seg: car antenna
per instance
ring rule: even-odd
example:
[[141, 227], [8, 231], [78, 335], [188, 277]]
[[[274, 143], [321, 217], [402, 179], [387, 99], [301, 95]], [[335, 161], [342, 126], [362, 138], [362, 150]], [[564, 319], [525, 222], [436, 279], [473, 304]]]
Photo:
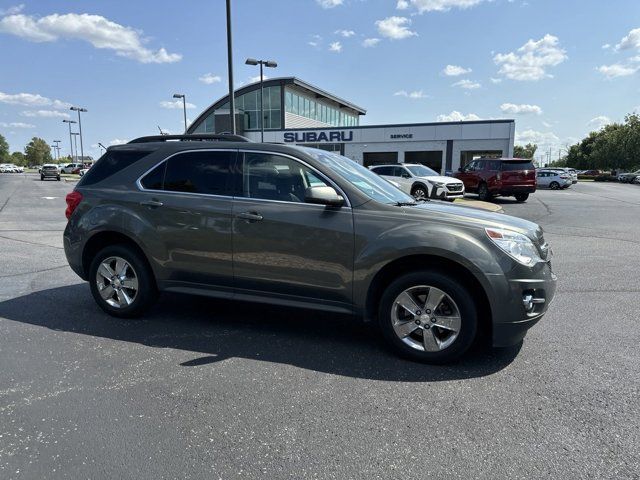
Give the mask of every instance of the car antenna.
[[161, 135], [168, 135], [168, 133], [163, 132], [160, 126], [158, 125], [157, 127]]

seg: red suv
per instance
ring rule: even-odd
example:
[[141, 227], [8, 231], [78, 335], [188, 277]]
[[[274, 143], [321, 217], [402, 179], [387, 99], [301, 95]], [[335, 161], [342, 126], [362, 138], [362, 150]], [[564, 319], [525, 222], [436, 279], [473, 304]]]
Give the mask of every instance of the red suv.
[[516, 200], [520, 202], [526, 201], [531, 193], [536, 192], [537, 184], [535, 168], [530, 159], [501, 159], [478, 159], [471, 162], [454, 173], [454, 177], [463, 181], [467, 192], [477, 193], [481, 200], [489, 200], [495, 196], [515, 196]]

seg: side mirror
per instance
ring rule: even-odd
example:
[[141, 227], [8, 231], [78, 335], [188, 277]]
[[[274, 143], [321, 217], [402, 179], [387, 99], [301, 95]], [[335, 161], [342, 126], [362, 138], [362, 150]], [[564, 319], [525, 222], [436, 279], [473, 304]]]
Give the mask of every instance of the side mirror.
[[403, 178], [411, 178], [411, 177], [408, 173], [404, 173], [400, 176]]
[[335, 189], [329, 186], [316, 186], [307, 188], [305, 192], [305, 203], [318, 204], [338, 207], [344, 205], [344, 198], [337, 193]]

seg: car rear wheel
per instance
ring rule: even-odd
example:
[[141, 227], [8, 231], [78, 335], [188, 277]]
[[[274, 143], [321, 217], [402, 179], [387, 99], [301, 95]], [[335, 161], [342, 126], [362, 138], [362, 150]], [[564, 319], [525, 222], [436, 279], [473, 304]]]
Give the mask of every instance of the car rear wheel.
[[529, 194], [527, 193], [519, 193], [521, 194], [516, 194], [515, 197], [517, 202], [524, 202], [529, 198]]
[[560, 186], [559, 183], [554, 181], [555, 182], [551, 182], [549, 186], [551, 190], [552, 189], [555, 190], [559, 189]]
[[417, 200], [424, 200], [427, 198], [428, 194], [426, 187], [425, 187], [421, 185], [414, 186], [411, 192], [412, 196]]
[[478, 188], [478, 195], [479, 199], [483, 201], [487, 201], [490, 200], [491, 196], [486, 183], [481, 183]]
[[94, 258], [91, 264], [89, 275], [91, 291], [95, 300], [104, 311], [116, 317], [131, 318], [140, 316], [154, 303], [157, 293], [155, 282], [151, 269], [146, 262], [136, 250], [126, 245], [113, 245], [102, 249]]
[[477, 309], [474, 301], [467, 289], [454, 279], [436, 271], [418, 271], [401, 276], [389, 285], [382, 296], [379, 307], [378, 320], [381, 331], [390, 346], [400, 355], [420, 362], [439, 364], [455, 360], [464, 354], [474, 341], [477, 330]]

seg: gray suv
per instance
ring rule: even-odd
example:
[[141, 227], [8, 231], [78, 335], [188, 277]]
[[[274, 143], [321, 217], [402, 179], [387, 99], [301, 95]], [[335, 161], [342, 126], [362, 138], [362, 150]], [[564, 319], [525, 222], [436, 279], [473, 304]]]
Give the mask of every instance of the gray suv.
[[366, 168], [335, 153], [304, 147], [254, 143], [236, 135], [202, 135], [142, 137], [124, 145], [110, 147], [67, 197], [68, 224], [64, 233], [64, 248], [71, 268], [89, 284], [96, 302], [105, 312], [118, 317], [137, 317], [151, 306], [159, 291], [177, 292], [354, 314], [366, 321], [375, 321], [391, 347], [404, 356], [431, 363], [443, 363], [460, 357], [477, 338], [490, 338], [494, 346], [516, 345], [544, 314], [555, 293], [556, 279], [550, 264], [550, 250], [538, 225], [518, 218], [435, 202], [418, 202]]

